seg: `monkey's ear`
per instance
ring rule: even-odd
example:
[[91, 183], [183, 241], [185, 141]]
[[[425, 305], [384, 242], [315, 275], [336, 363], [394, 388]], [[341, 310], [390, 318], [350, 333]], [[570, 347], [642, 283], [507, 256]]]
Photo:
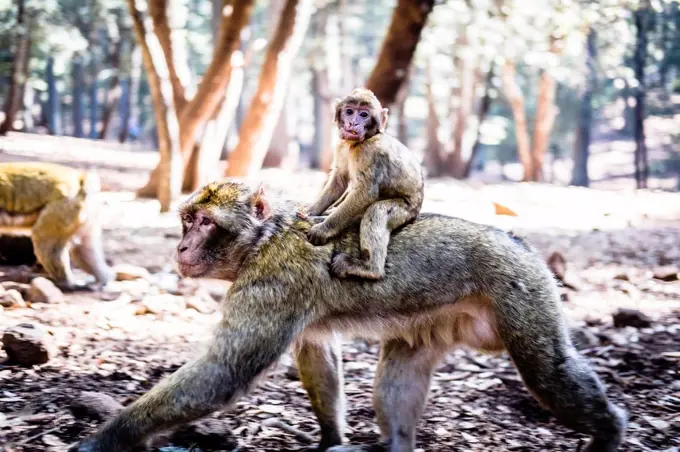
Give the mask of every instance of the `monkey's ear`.
[[383, 108], [380, 115], [380, 129], [379, 127], [380, 132], [384, 132], [386, 129], [388, 118], [388, 108]]
[[268, 219], [271, 215], [271, 207], [266, 195], [263, 185], [260, 185], [254, 194], [251, 198], [251, 204], [254, 213], [256, 217], [260, 220], [264, 220]]

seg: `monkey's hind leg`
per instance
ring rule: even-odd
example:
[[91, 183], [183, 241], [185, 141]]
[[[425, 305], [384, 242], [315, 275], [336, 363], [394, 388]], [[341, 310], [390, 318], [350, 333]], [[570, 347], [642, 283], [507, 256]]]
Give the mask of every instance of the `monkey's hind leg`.
[[[626, 412], [608, 400], [602, 383], [583, 357], [579, 355], [569, 339], [566, 329], [558, 316], [536, 314], [532, 320], [517, 318], [515, 307], [526, 302], [511, 298], [496, 304], [499, 333], [526, 386], [542, 405], [548, 409], [565, 425], [577, 431], [592, 436], [583, 452], [616, 452], [623, 440], [627, 423]], [[531, 308], [557, 312], [550, 304], [538, 302]], [[538, 297], [554, 297], [550, 294], [542, 294], [538, 291]]]
[[415, 448], [415, 436], [416, 428], [426, 404], [433, 370], [446, 351], [429, 345], [412, 346], [402, 339], [386, 340], [382, 345], [376, 376], [373, 398], [377, 421], [381, 432], [381, 444], [358, 446], [349, 445], [330, 448], [329, 452], [368, 452], [381, 450], [392, 452], [412, 452]]
[[115, 274], [113, 270], [107, 263], [104, 257], [102, 240], [101, 239], [101, 227], [91, 219], [92, 222], [85, 225], [78, 231], [77, 238], [71, 251], [71, 257], [75, 264], [79, 267], [95, 277], [98, 283], [102, 284], [106, 284], [115, 278]]
[[390, 236], [392, 230], [404, 224], [415, 216], [403, 199], [389, 199], [374, 203], [367, 209], [362, 218], [360, 228], [360, 240], [361, 258], [358, 259], [345, 253], [338, 254], [333, 260], [331, 268], [335, 275], [342, 278], [350, 276], [355, 276], [366, 279], [377, 280], [384, 276], [385, 264]]
[[66, 208], [69, 200], [55, 202], [46, 206], [42, 211], [32, 228], [32, 237], [35, 255], [42, 266], [55, 282], [64, 289], [70, 289], [76, 286], [75, 278], [71, 269], [68, 245], [73, 235], [77, 218], [71, 218], [71, 211]]
[[321, 435], [321, 441], [319, 447], [315, 450], [324, 451], [330, 447], [341, 444], [344, 430], [344, 413], [345, 403], [344, 399], [341, 350], [339, 341], [335, 338], [328, 343], [322, 344], [302, 338], [293, 348], [293, 352], [303, 386], [307, 392], [314, 412], [320, 425]]

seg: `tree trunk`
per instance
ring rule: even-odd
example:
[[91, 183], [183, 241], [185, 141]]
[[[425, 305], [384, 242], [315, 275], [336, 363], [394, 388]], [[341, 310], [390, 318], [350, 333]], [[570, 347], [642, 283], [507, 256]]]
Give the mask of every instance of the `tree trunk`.
[[542, 170], [545, 157], [548, 150], [551, 135], [557, 113], [557, 106], [555, 105], [556, 83], [555, 79], [548, 71], [544, 69], [541, 74], [539, 81], [539, 86], [535, 119], [533, 146], [531, 154], [532, 158], [532, 172], [530, 178], [531, 181], [541, 181], [543, 178]]
[[217, 166], [226, 143], [229, 130], [233, 125], [237, 107], [243, 90], [246, 59], [241, 50], [237, 50], [232, 57], [232, 69], [231, 78], [224, 98], [221, 104], [212, 115], [205, 128], [197, 163], [198, 167], [196, 185], [201, 186], [212, 180], [220, 177], [220, 172]]
[[142, 56], [153, 101], [157, 127], [160, 153], [160, 162], [158, 166], [158, 196], [161, 206], [161, 212], [166, 212], [170, 210], [172, 201], [180, 195], [182, 183], [182, 163], [179, 140], [179, 126], [174, 108], [172, 92], [172, 84], [162, 49], [156, 35], [146, 29], [142, 15], [137, 8], [134, 0], [127, 0], [127, 4], [133, 20], [133, 27], [142, 51]]
[[102, 126], [99, 132], [98, 138], [102, 140], [106, 138], [116, 105], [120, 98], [122, 93], [120, 83], [121, 56], [122, 46], [122, 38], [114, 43], [114, 48], [112, 54], [111, 53], [110, 65], [113, 70], [110, 81], [109, 88], [106, 97], [104, 107], [102, 113]]
[[47, 117], [49, 134], [54, 135], [62, 135], [60, 108], [60, 100], [56, 85], [56, 77], [54, 73], [54, 57], [49, 56], [47, 60], [46, 73], [48, 97], [47, 104]]
[[[454, 91], [458, 94], [458, 98], [454, 108], [452, 138], [453, 148], [448, 157], [448, 172], [455, 178], [462, 178], [465, 171], [465, 164], [463, 156], [463, 142], [467, 128], [468, 120], [473, 108], [475, 96], [475, 64], [468, 58], [457, 56], [455, 65], [459, 75], [459, 89]], [[463, 51], [469, 44], [467, 32], [463, 30], [458, 43], [457, 53]]]
[[426, 81], [425, 86], [428, 111], [426, 122], [427, 126], [427, 141], [424, 158], [424, 163], [429, 177], [435, 177], [441, 175], [444, 165], [444, 158], [442, 154], [441, 143], [438, 136], [438, 131], [440, 126], [440, 122], [436, 110], [434, 96], [432, 90], [432, 86], [431, 61], [428, 59], [426, 67]]
[[121, 128], [119, 136], [119, 142], [123, 143], [128, 139], [131, 127], [138, 125], [140, 120], [139, 115], [139, 97], [142, 61], [140, 48], [132, 43], [133, 47], [131, 52], [129, 84], [128, 89], [127, 109], [122, 118]]
[[[232, 14], [223, 16], [220, 31], [220, 35], [213, 53], [213, 58], [204, 75], [192, 100], [184, 106], [180, 119], [180, 146], [184, 164], [185, 179], [183, 186], [192, 189], [197, 188], [197, 181], [201, 179], [197, 174], [200, 156], [193, 156], [195, 135], [197, 131], [213, 113], [222, 100], [231, 77], [231, 57], [238, 48], [241, 32], [248, 23], [254, 4], [254, 0], [224, 0], [224, 9], [229, 9]], [[152, 172], [146, 185], [137, 191], [138, 196], [149, 196], [153, 195], [158, 184], [158, 168]]]
[[84, 116], [85, 112], [84, 95], [84, 69], [82, 56], [78, 55], [74, 55], [73, 66], [73, 126], [74, 124], [73, 133], [74, 136], [80, 138], [84, 137]]
[[636, 185], [638, 189], [647, 188], [648, 172], [648, 162], [644, 127], [646, 94], [645, 67], [647, 52], [647, 31], [645, 21], [645, 15], [650, 12], [641, 6], [634, 12], [634, 17], [636, 32], [636, 45], [634, 59], [634, 66], [635, 74], [638, 84], [635, 93], [636, 102], [634, 112], [634, 134], [636, 146], [635, 153], [635, 173]]
[[365, 86], [374, 92], [384, 107], [388, 107], [393, 104], [402, 84], [405, 80], [419, 40], [428, 16], [434, 5], [434, 0], [399, 0], [393, 14], [392, 19], [374, 68]]
[[176, 113], [180, 115], [187, 102], [186, 89], [190, 81], [190, 71], [188, 65], [188, 59], [185, 42], [186, 8], [183, 0], [149, 0], [148, 5], [149, 14], [153, 24], [154, 30], [164, 54], [169, 72], [173, 90], [173, 97]]
[[314, 97], [314, 116], [315, 120], [314, 139], [314, 147], [310, 164], [311, 168], [317, 168], [325, 172], [328, 172], [332, 163], [332, 126], [333, 128], [331, 97], [329, 90], [329, 82], [327, 68], [312, 70], [312, 90]]
[[4, 121], [0, 126], [0, 135], [5, 135], [8, 131], [13, 130], [13, 124], [18, 110], [22, 107], [23, 99], [24, 86], [26, 82], [31, 49], [31, 22], [29, 14], [26, 11], [25, 0], [18, 0], [17, 24], [15, 30], [17, 39], [12, 66], [10, 85], [7, 100], [5, 106], [5, 117]]
[[589, 187], [588, 161], [589, 155], [589, 149], [591, 138], [591, 130], [593, 118], [592, 99], [595, 87], [596, 77], [596, 33], [594, 29], [590, 28], [587, 36], [586, 51], [586, 69], [587, 73], [584, 92], [581, 100], [579, 120], [575, 143], [574, 142], [573, 163], [571, 185]]
[[491, 106], [492, 100], [491, 94], [492, 90], [492, 83], [494, 75], [494, 68], [493, 63], [486, 75], [484, 93], [480, 103], [478, 115], [477, 127], [475, 141], [472, 147], [469, 159], [466, 161], [462, 175], [463, 178], [468, 178], [471, 174], [473, 165], [481, 147], [481, 130], [485, 120], [488, 115]]
[[99, 71], [98, 62], [98, 56], [92, 51], [90, 65], [90, 105], [89, 103], [90, 111], [90, 121], [89, 138], [95, 139], [98, 135], [97, 129], [98, 127], [98, 112], [99, 108], [98, 103], [98, 91], [99, 86], [98, 75]]
[[409, 80], [413, 70], [413, 66], [410, 66], [407, 79], [402, 85], [399, 92], [396, 97], [395, 101], [397, 125], [397, 137], [400, 142], [406, 146], [408, 146], [408, 126], [406, 117], [405, 106], [409, 92]]
[[518, 155], [524, 169], [523, 181], [531, 180], [533, 174], [533, 161], [531, 156], [530, 139], [527, 127], [527, 122], [524, 101], [524, 97], [516, 80], [516, 68], [514, 62], [506, 61], [504, 66], [502, 78], [505, 94], [510, 104], [513, 116], [515, 129], [515, 137]]
[[293, 61], [297, 54], [308, 26], [312, 8], [312, 0], [286, 0], [276, 31], [268, 46], [257, 89], [241, 129], [238, 144], [229, 157], [226, 175], [232, 177], [247, 177], [261, 168], [278, 116], [282, 108]]

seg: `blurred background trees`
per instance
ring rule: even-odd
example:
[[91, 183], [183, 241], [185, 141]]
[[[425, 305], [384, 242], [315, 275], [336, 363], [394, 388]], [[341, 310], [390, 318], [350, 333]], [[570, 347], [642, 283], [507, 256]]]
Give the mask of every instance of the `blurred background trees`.
[[118, 141], [128, 147], [159, 150], [159, 165], [137, 194], [158, 197], [165, 211], [180, 193], [223, 175], [251, 177], [263, 166], [328, 169], [333, 144], [332, 101], [357, 86], [368, 86], [391, 110], [388, 131], [421, 155], [429, 176], [494, 180], [538, 181], [586, 186], [605, 178], [629, 178], [638, 187], [677, 188], [680, 133], [680, 4], [674, 0], [548, 0], [540, 3], [515, 0], [398, 0], [387, 2], [353, 0], [0, 0], [0, 134], [16, 131]]

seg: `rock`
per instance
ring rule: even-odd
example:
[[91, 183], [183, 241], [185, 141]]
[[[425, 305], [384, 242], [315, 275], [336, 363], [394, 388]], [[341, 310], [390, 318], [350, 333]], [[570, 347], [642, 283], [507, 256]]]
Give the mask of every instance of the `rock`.
[[203, 314], [209, 314], [215, 311], [216, 306], [215, 302], [209, 293], [205, 291], [199, 290], [195, 295], [190, 297], [186, 298], [186, 307], [193, 309]]
[[42, 277], [37, 277], [32, 280], [27, 295], [28, 300], [34, 303], [60, 303], [64, 301], [64, 295], [62, 292], [53, 282], [46, 278]]
[[141, 279], [149, 279], [151, 275], [148, 270], [142, 267], [129, 264], [119, 264], [113, 268], [115, 272], [116, 276], [116, 281], [127, 281]]
[[13, 281], [5, 281], [0, 284], [1, 287], [8, 291], [12, 289], [17, 290], [22, 296], [25, 300], [28, 296], [28, 293], [31, 285]]
[[653, 278], [667, 282], [678, 281], [679, 277], [680, 270], [674, 266], [670, 265], [656, 268], [653, 272]]
[[24, 323], [10, 328], [6, 330], [2, 337], [3, 348], [7, 354], [10, 361], [24, 366], [30, 366], [46, 363], [53, 356], [55, 352], [54, 348], [50, 342], [49, 336], [43, 328], [36, 324]]
[[596, 335], [586, 328], [574, 328], [569, 332], [576, 348], [580, 350], [595, 347], [600, 345], [600, 340]]
[[232, 450], [238, 446], [238, 442], [226, 423], [217, 419], [208, 418], [180, 427], [173, 432], [170, 437], [170, 441], [177, 446], [194, 447], [198, 446], [202, 449], [213, 450]]
[[178, 313], [186, 309], [186, 303], [182, 297], [169, 294], [158, 294], [156, 295], [149, 295], [143, 298], [136, 313], [139, 315], [149, 313], [155, 314], [168, 313]]
[[78, 397], [72, 400], [69, 407], [72, 413], [77, 417], [86, 417], [95, 420], [106, 420], [112, 417], [123, 409], [123, 405], [110, 396], [104, 393], [96, 392], [82, 391]]
[[637, 328], [645, 328], [651, 326], [652, 322], [652, 319], [640, 311], [634, 309], [620, 308], [617, 312], [612, 315], [613, 319], [613, 323], [616, 328], [621, 328], [630, 326]]
[[14, 289], [10, 289], [1, 294], [0, 295], [0, 305], [6, 308], [19, 307], [25, 307], [26, 304], [20, 292]]

